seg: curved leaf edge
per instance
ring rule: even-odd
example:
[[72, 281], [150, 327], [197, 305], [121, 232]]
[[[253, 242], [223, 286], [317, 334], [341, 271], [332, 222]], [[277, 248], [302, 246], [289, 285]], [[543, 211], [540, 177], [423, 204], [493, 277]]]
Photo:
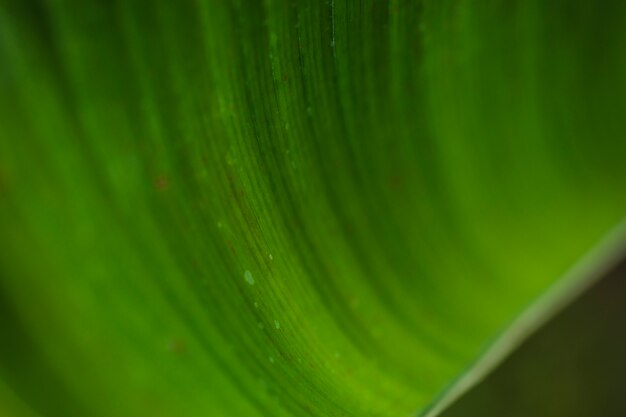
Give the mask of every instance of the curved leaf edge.
[[497, 336], [487, 343], [485, 347], [472, 363], [434, 398], [433, 402], [422, 411], [414, 413], [412, 417], [437, 417], [471, 389], [478, 384], [513, 352], [520, 345], [546, 323], [569, 305], [608, 273], [626, 256], [626, 217], [604, 235], [590, 250], [538, 298], [533, 301], [515, 318], [499, 332]]

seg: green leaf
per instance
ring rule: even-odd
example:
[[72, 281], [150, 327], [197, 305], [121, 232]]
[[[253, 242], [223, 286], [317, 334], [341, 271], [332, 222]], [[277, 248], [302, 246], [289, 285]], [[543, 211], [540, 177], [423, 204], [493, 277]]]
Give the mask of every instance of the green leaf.
[[524, 417], [537, 413], [543, 416], [560, 417], [620, 416], [626, 414], [623, 390], [626, 372], [626, 363], [623, 359], [623, 353], [626, 349], [626, 333], [622, 332], [626, 308], [623, 300], [626, 293], [626, 258], [620, 265], [604, 277], [526, 340], [489, 375], [443, 413], [442, 417], [506, 416], [511, 417]]
[[626, 58], [626, 3], [528, 0], [395, 0], [327, 1], [3, 0], [0, 4], [0, 216], [0, 411], [17, 416], [365, 416], [434, 415], [480, 377], [544, 318], [586, 286], [619, 255], [626, 232], [618, 225], [626, 212]]

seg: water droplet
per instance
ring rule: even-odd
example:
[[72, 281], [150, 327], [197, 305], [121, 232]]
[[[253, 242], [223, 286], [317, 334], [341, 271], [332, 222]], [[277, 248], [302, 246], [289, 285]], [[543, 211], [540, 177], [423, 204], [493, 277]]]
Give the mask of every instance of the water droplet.
[[[226, 153], [225, 157], [226, 163], [230, 166], [231, 166], [235, 165], [237, 161], [236, 158], [235, 147], [231, 146]], [[233, 105], [229, 106], [232, 107], [232, 106]]]
[[275, 327], [276, 329], [280, 329], [280, 323], [276, 320], [274, 320]]
[[269, 358], [270, 363], [272, 363], [272, 365], [275, 361], [273, 357], [271, 355]]
[[273, 260], [273, 255], [270, 253], [268, 256], [269, 260]]
[[254, 302], [254, 307], [256, 308], [260, 307], [259, 306], [258, 302]]
[[255, 281], [253, 277], [251, 272], [248, 270], [247, 269], [244, 273], [244, 278], [246, 282], [250, 285], [254, 285], [255, 283]]

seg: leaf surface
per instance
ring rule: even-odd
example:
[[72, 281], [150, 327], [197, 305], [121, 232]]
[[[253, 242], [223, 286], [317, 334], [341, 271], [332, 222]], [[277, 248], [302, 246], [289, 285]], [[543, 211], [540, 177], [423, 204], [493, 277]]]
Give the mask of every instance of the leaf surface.
[[623, 231], [616, 228], [626, 213], [626, 76], [626, 2], [407, 0], [318, 1], [254, 0], [141, 1], [3, 0], [0, 4], [0, 202], [1, 397], [11, 415], [82, 416], [399, 416], [436, 412], [484, 373], [544, 316], [585, 286], [595, 272], [616, 257]]

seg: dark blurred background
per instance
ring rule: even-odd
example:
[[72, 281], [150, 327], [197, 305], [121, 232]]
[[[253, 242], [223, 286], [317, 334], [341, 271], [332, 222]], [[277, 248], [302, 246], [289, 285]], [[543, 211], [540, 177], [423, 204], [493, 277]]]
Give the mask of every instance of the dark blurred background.
[[623, 261], [590, 289], [533, 335], [481, 383], [453, 405], [448, 411], [443, 413], [444, 417], [626, 417], [626, 260]]

